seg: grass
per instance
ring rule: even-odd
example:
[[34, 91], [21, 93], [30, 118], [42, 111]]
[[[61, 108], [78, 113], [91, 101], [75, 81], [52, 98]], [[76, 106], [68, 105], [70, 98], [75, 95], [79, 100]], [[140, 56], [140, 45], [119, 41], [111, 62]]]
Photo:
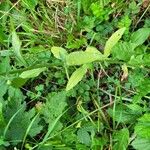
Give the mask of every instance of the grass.
[[150, 85], [149, 72], [150, 60], [149, 46], [150, 40], [150, 5], [149, 1], [102, 0], [12, 0], [0, 1], [0, 150], [4, 150], [8, 149], [13, 150], [49, 150], [53, 149], [68, 150], [120, 150], [131, 149], [140, 150], [144, 147], [148, 150], [150, 149], [149, 121], [150, 117], [149, 113]]

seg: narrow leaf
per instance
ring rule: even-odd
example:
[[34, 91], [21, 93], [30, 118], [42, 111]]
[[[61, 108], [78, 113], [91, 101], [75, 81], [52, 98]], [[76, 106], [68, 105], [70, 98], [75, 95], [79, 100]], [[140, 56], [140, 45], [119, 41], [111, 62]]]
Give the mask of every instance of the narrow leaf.
[[87, 66], [85, 65], [82, 66], [75, 71], [71, 76], [67, 84], [66, 91], [68, 91], [74, 87], [76, 84], [77, 86], [77, 83], [81, 81], [87, 70]]
[[15, 31], [13, 31], [12, 34], [12, 42], [13, 50], [17, 59], [22, 63], [25, 65], [26, 65], [26, 63], [22, 55], [21, 50], [21, 41], [20, 41], [18, 36], [17, 35]]
[[108, 40], [106, 43], [104, 50], [104, 55], [108, 57], [110, 55], [111, 51], [111, 49], [112, 49], [115, 44], [116, 46], [116, 44], [122, 36], [126, 29], [125, 27], [123, 28], [122, 28], [118, 30], [113, 34], [112, 35]]
[[46, 70], [46, 67], [41, 67], [43, 68], [39, 68], [26, 71], [22, 72], [19, 77], [24, 79], [28, 78], [32, 78], [36, 77], [42, 72]]

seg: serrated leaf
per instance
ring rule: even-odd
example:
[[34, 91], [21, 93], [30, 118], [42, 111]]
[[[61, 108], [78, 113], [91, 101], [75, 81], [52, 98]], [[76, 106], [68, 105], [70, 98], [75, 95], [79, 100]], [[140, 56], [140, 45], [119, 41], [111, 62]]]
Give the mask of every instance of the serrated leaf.
[[146, 41], [146, 38], [147, 40], [150, 35], [150, 28], [142, 28], [138, 30], [131, 35], [131, 37], [130, 41], [135, 44], [137, 45], [135, 46], [138, 46], [142, 44]]
[[76, 52], [73, 52], [67, 55], [66, 58], [66, 64], [70, 66], [76, 65], [80, 65], [88, 63], [91, 63], [95, 61], [102, 61], [106, 59], [106, 57], [104, 57], [104, 55], [93, 52], [87, 52], [80, 51]]
[[107, 41], [105, 45], [104, 51], [104, 55], [108, 57], [111, 53], [112, 48], [114, 47], [122, 36], [126, 29], [125, 27], [123, 28], [122, 28], [118, 30], [114, 33], [112, 35]]
[[91, 142], [91, 138], [89, 134], [86, 130], [81, 128], [81, 130], [80, 128], [77, 132], [78, 141], [79, 139], [80, 143], [84, 144], [88, 146], [89, 146]]
[[24, 79], [37, 77], [39, 74], [46, 70], [46, 67], [41, 67], [43, 68], [38, 68], [30, 70], [25, 71], [20, 74], [19, 77]]
[[77, 83], [81, 81], [84, 75], [85, 75], [87, 71], [87, 67], [88, 66], [84, 65], [82, 66], [75, 71], [71, 76], [67, 84], [66, 91], [68, 91], [74, 87], [76, 84], [77, 86]]
[[150, 150], [150, 139], [140, 138], [139, 137], [137, 138], [133, 141], [131, 145], [137, 150], [142, 150], [144, 147], [144, 150]]
[[26, 65], [26, 61], [24, 59], [22, 55], [21, 48], [21, 41], [20, 41], [18, 36], [17, 35], [15, 31], [13, 31], [12, 34], [12, 42], [13, 50], [17, 59], [22, 63], [25, 65]]
[[126, 150], [128, 146], [129, 138], [129, 130], [126, 128], [122, 129], [121, 130], [114, 133], [113, 139], [115, 143], [113, 146], [113, 150]]
[[138, 123], [136, 125], [134, 129], [135, 129], [135, 133], [142, 138], [146, 138], [149, 139], [150, 137], [150, 114], [148, 113], [149, 114], [145, 114], [140, 118], [138, 119]]
[[59, 59], [64, 59], [67, 54], [67, 52], [64, 48], [60, 47], [57, 47], [55, 46], [51, 48], [51, 51], [56, 58]]
[[137, 118], [142, 114], [141, 110], [136, 111], [129, 109], [130, 108], [124, 105], [117, 105], [115, 110], [114, 117], [113, 114], [113, 110], [110, 108], [107, 110], [108, 114], [116, 121], [119, 123], [130, 123], [136, 121]]

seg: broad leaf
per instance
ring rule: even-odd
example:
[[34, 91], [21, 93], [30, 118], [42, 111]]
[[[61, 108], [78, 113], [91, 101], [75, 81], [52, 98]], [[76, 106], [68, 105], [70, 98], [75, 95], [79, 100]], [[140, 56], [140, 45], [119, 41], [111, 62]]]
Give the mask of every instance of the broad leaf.
[[21, 48], [21, 41], [20, 41], [18, 36], [17, 35], [15, 31], [13, 31], [12, 34], [12, 42], [13, 50], [17, 59], [23, 64], [26, 65], [26, 63], [22, 55]]
[[144, 147], [144, 150], [150, 150], [150, 139], [140, 138], [139, 137], [137, 138], [132, 142], [132, 146], [137, 150], [142, 150]]
[[19, 77], [24, 79], [28, 78], [32, 78], [36, 77], [41, 73], [46, 70], [46, 67], [41, 67], [43, 68], [39, 68], [25, 71], [20, 74]]
[[78, 141], [79, 139], [80, 143], [82, 143], [88, 146], [91, 144], [91, 138], [88, 132], [83, 128], [82, 130], [82, 128], [78, 130], [77, 133]]
[[128, 146], [129, 140], [129, 130], [126, 128], [125, 128], [121, 129], [121, 130], [114, 133], [113, 140], [115, 143], [113, 146], [113, 150], [126, 150]]
[[130, 109], [130, 107], [123, 105], [117, 105], [117, 107], [116, 107], [114, 115], [113, 114], [113, 110], [110, 108], [107, 110], [108, 114], [116, 121], [119, 123], [133, 123], [142, 113], [142, 111], [140, 109], [135, 111], [136, 110]]
[[99, 55], [103, 54], [96, 48], [91, 46], [89, 46], [87, 47], [85, 52], [96, 53]]
[[125, 27], [123, 28], [122, 28], [118, 30], [113, 34], [112, 35], [108, 40], [106, 43], [104, 50], [104, 55], [108, 57], [111, 53], [112, 48], [113, 48], [122, 36], [126, 29]]
[[113, 58], [119, 59], [120, 60], [129, 61], [131, 56], [135, 53], [134, 52], [135, 45], [131, 43], [125, 42], [120, 42], [118, 43], [112, 48], [112, 52]]
[[148, 113], [149, 114], [145, 114], [140, 118], [138, 119], [138, 123], [136, 125], [134, 129], [135, 129], [135, 133], [139, 136], [143, 138], [145, 138], [149, 139], [150, 137], [150, 114]]
[[131, 35], [131, 39], [130, 40], [131, 42], [136, 44], [136, 46], [142, 45], [150, 35], [150, 28], [142, 28], [138, 30]]
[[67, 52], [64, 48], [60, 47], [57, 47], [55, 46], [51, 48], [51, 51], [56, 58], [59, 59], [64, 59], [67, 54]]
[[71, 66], [76, 65], [80, 65], [93, 62], [96, 61], [102, 61], [106, 59], [106, 57], [103, 57], [105, 56], [101, 54], [96, 52], [97, 53], [93, 52], [87, 52], [80, 51], [76, 52], [73, 52], [66, 56], [66, 61], [67, 65]]
[[88, 66], [84, 65], [83, 66], [77, 69], [71, 76], [67, 84], [66, 91], [68, 91], [74, 87], [77, 83], [81, 81], [83, 77], [86, 73], [87, 69], [87, 67]]

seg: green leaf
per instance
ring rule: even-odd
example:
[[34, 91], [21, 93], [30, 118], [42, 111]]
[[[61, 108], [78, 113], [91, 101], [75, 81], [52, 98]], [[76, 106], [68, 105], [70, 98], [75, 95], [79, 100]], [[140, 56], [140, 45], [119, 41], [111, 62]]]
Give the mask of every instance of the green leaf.
[[0, 24], [0, 42], [1, 44], [5, 44], [5, 40], [7, 40], [7, 35], [4, 33], [3, 28]]
[[150, 138], [150, 114], [148, 113], [146, 114], [145, 114], [140, 118], [138, 119], [138, 123], [136, 125], [134, 129], [135, 129], [135, 133], [139, 136], [143, 138], [148, 138], [146, 139]]
[[46, 70], [46, 67], [41, 67], [43, 68], [39, 68], [25, 71], [20, 74], [19, 77], [24, 79], [37, 77], [39, 74]]
[[3, 114], [3, 105], [4, 104], [0, 103], [0, 128], [4, 126], [5, 124], [5, 122]]
[[66, 92], [62, 91], [64, 92], [52, 93], [50, 93], [47, 98], [46, 102], [43, 106], [41, 112], [42, 116], [43, 115], [46, 122], [51, 124], [54, 121], [63, 113], [63, 111], [67, 105], [66, 100]]
[[136, 44], [136, 46], [142, 45], [150, 35], [150, 28], [142, 28], [138, 30], [131, 35], [130, 43], [131, 42], [133, 43]]
[[91, 144], [91, 138], [88, 132], [83, 128], [82, 128], [78, 130], [77, 133], [78, 141], [79, 139], [80, 143], [84, 144], [88, 146]]
[[134, 53], [134, 51], [135, 45], [132, 43], [124, 42], [120, 42], [118, 43], [112, 48], [112, 52], [113, 58], [114, 58], [125, 61], [129, 61], [131, 57]]
[[12, 34], [12, 42], [13, 50], [17, 59], [26, 66], [26, 62], [23, 57], [22, 55], [21, 48], [21, 41], [20, 41], [18, 36], [17, 35], [15, 31], [13, 31]]
[[138, 117], [142, 114], [142, 111], [140, 109], [135, 111], [136, 110], [130, 109], [130, 105], [129, 107], [124, 105], [117, 105], [115, 111], [114, 116], [113, 114], [113, 110], [110, 108], [107, 110], [108, 114], [116, 121], [119, 123], [131, 123], [135, 122]]
[[80, 82], [85, 74], [86, 74], [87, 70], [87, 66], [85, 65], [82, 66], [75, 71], [71, 76], [67, 84], [66, 91], [68, 91], [73, 88], [77, 83], [78, 85], [78, 82]]
[[11, 85], [16, 88], [20, 88], [21, 87], [25, 84], [28, 79], [25, 79], [17, 77], [18, 78], [14, 78], [11, 82]]
[[125, 27], [123, 28], [122, 28], [118, 30], [114, 33], [112, 35], [107, 41], [105, 45], [104, 51], [104, 55], [108, 57], [110, 54], [112, 49], [117, 43], [122, 36], [126, 29]]
[[93, 62], [96, 61], [103, 61], [107, 58], [103, 56], [105, 55], [102, 55], [102, 54], [95, 52], [97, 53], [93, 52], [87, 52], [79, 51], [77, 52], [73, 52], [67, 55], [66, 57], [66, 61], [67, 65], [71, 66], [76, 65], [80, 65]]
[[57, 47], [55, 46], [51, 48], [51, 51], [56, 58], [59, 59], [64, 59], [66, 57], [67, 53], [67, 52], [64, 48], [60, 47]]
[[22, 1], [25, 6], [29, 9], [34, 10], [36, 5], [38, 4], [38, 0], [24, 0]]
[[102, 54], [97, 48], [90, 46], [87, 47], [85, 52], [93, 53], [97, 53], [98, 55], [102, 55]]
[[[34, 108], [29, 110], [30, 111], [26, 111], [27, 107], [27, 106], [24, 100], [24, 97], [19, 89], [16, 89], [12, 87], [10, 87], [8, 93], [10, 99], [7, 103], [3, 112], [5, 121], [7, 125], [5, 128], [6, 129], [0, 128], [4, 133], [4, 137], [8, 140], [11, 140], [13, 144], [15, 144], [20, 143], [21, 139], [22, 141], [30, 124], [32, 120], [36, 114], [36, 112]], [[40, 119], [38, 118], [36, 118], [36, 119], [32, 125], [31, 129], [30, 127], [30, 132], [27, 134], [29, 135], [32, 137], [33, 137], [39, 133], [40, 133], [43, 127], [39, 124]]]
[[113, 139], [115, 143], [113, 146], [113, 150], [126, 150], [128, 146], [129, 140], [129, 130], [126, 128], [125, 128], [121, 129], [121, 130], [114, 133], [113, 138]]
[[142, 150], [144, 147], [144, 150], [150, 150], [150, 139], [140, 138], [139, 137], [137, 138], [133, 141], [131, 145], [137, 150]]

